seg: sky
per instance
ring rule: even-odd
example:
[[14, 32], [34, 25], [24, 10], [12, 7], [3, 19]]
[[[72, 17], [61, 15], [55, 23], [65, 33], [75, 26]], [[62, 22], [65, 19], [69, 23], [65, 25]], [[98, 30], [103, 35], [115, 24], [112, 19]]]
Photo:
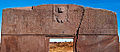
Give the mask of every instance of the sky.
[[[72, 4], [81, 5], [85, 7], [99, 8], [104, 9], [110, 10], [117, 13], [118, 28], [118, 34], [120, 37], [120, 0], [0, 0], [0, 23], [3, 23], [2, 22], [2, 9], [8, 8], [21, 7], [35, 6], [39, 5], [48, 4]], [[1, 28], [1, 24], [0, 25]], [[0, 31], [1, 33], [1, 29]]]
[[62, 39], [58, 38], [57, 39], [53, 38], [48, 41], [53, 42], [73, 42], [73, 39], [64, 39], [66, 38]]

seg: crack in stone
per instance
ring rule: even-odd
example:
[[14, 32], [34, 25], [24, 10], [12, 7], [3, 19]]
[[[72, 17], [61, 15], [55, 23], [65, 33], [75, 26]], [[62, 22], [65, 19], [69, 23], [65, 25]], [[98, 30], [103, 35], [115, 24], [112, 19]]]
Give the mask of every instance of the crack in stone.
[[75, 41], [75, 52], [78, 52], [76, 51], [80, 52], [78, 51], [76, 45], [77, 47], [77, 42], [79, 31], [80, 28], [83, 20], [85, 10], [84, 6], [83, 8], [82, 15], [80, 20], [78, 28], [76, 32]]

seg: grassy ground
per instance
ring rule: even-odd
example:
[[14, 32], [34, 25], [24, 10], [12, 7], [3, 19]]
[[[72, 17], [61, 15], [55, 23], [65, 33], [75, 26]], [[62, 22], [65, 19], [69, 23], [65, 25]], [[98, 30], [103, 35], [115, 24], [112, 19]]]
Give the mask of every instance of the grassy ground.
[[49, 52], [73, 52], [73, 42], [58, 42], [54, 43], [56, 42], [52, 42], [48, 45], [50, 46], [49, 49], [50, 47]]

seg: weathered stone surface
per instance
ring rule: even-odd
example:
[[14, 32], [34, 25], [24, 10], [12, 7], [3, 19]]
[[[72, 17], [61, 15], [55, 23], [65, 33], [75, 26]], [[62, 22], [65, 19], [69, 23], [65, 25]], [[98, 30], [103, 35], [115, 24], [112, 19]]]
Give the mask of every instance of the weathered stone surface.
[[114, 12], [102, 9], [97, 9], [86, 7], [88, 8], [85, 8], [84, 16], [82, 21], [82, 25], [81, 23], [79, 34], [117, 34], [117, 20], [116, 13], [114, 13]]
[[119, 52], [120, 52], [120, 41], [119, 43]]
[[45, 38], [45, 36], [39, 36], [29, 35], [27, 36], [2, 36], [2, 50], [0, 51], [5, 52], [48, 52], [49, 48], [48, 50], [49, 46], [48, 47], [49, 43], [46, 43], [50, 41], [49, 40], [48, 38]]
[[[64, 4], [52, 4], [48, 5], [43, 5], [30, 7], [16, 8], [3, 9], [2, 24], [2, 52], [48, 52], [48, 50], [49, 38], [53, 36], [54, 37], [74, 37], [74, 45], [76, 44], [77, 46], [75, 46], [74, 47], [74, 51], [76, 51], [76, 47], [77, 47], [77, 52], [118, 52], [119, 49], [118, 44], [119, 46], [118, 42], [117, 23], [117, 18], [115, 13], [113, 12], [101, 9], [88, 8], [81, 7], [83, 6]], [[78, 35], [78, 39], [76, 38], [77, 36], [75, 35]], [[77, 44], [76, 43], [77, 41]]]
[[80, 35], [78, 36], [77, 47], [77, 51], [80, 52], [119, 52], [119, 41], [118, 36], [112, 35]]
[[82, 16], [83, 8], [82, 6], [72, 5], [43, 5], [39, 6], [33, 6], [30, 10], [30, 6], [27, 10], [26, 8], [24, 9], [18, 8], [4, 9], [3, 12], [2, 30], [2, 34], [67, 34], [72, 35], [76, 34], [76, 31], [78, 28], [81, 17]]
[[0, 52], [2, 52], [1, 49], [1, 42], [0, 45]]
[[[79, 33], [80, 34], [117, 34], [117, 21], [116, 23], [117, 19], [116, 14], [114, 12], [101, 9], [88, 8], [88, 7], [84, 9], [82, 6], [74, 5], [54, 5], [50, 4], [52, 5], [43, 5], [30, 7], [16, 8], [4, 9], [3, 12], [2, 30], [2, 34], [73, 34], [71, 35], [76, 34], [77, 28], [78, 28], [80, 23], [81, 23]], [[82, 22], [81, 22], [81, 18], [82, 20]], [[83, 17], [83, 20], [82, 18]]]

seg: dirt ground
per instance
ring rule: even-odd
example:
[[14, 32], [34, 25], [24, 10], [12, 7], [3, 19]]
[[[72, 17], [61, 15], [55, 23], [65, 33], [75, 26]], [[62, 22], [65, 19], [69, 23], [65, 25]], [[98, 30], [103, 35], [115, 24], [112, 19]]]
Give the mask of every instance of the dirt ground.
[[73, 52], [73, 42], [50, 42], [49, 47], [49, 52]]

